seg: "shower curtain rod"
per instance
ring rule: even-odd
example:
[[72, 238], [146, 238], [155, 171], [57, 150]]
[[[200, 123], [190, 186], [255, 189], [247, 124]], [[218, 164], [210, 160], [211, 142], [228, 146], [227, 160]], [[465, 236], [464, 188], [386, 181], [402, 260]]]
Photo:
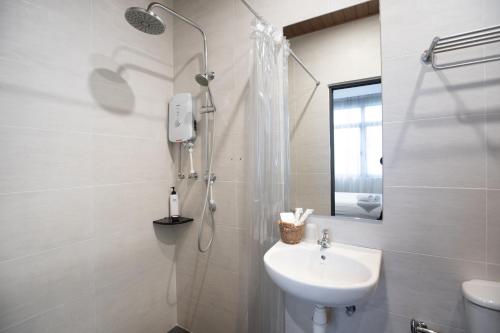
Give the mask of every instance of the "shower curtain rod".
[[[289, 52], [290, 54], [295, 60], [306, 72], [315, 82], [316, 86], [320, 86], [320, 81], [318, 81], [315, 77], [308, 69], [304, 64], [297, 56], [290, 47]], [[262, 21], [267, 22], [261, 15], [256, 12], [246, 0], [241, 0], [242, 2], [253, 15], [257, 18]]]

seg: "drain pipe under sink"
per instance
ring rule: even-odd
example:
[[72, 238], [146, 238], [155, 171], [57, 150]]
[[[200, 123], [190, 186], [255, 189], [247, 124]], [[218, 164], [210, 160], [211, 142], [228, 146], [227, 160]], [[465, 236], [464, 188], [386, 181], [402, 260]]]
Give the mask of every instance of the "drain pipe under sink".
[[327, 319], [326, 307], [321, 305], [315, 305], [313, 313], [313, 333], [326, 333]]
[[[321, 305], [316, 305], [314, 306], [312, 322], [313, 320], [313, 333], [325, 333], [327, 325], [327, 313], [328, 307]], [[348, 317], [351, 317], [356, 311], [356, 305], [345, 306], [345, 312]], [[423, 331], [422, 331], [422, 333], [428, 333]], [[437, 333], [435, 332], [429, 332], [432, 333]]]

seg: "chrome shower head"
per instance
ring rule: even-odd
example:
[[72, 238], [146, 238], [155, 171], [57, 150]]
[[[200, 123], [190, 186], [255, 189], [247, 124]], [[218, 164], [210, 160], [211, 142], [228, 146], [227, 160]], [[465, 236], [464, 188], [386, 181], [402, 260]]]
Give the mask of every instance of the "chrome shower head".
[[207, 73], [201, 74], [197, 74], [195, 77], [196, 82], [200, 85], [203, 86], [208, 86], [209, 82], [213, 80], [215, 76], [214, 73], [215, 72], [209, 72]]
[[129, 7], [125, 13], [125, 17], [128, 23], [137, 29], [145, 33], [156, 35], [162, 34], [165, 30], [165, 25], [159, 16], [153, 12], [139, 7]]

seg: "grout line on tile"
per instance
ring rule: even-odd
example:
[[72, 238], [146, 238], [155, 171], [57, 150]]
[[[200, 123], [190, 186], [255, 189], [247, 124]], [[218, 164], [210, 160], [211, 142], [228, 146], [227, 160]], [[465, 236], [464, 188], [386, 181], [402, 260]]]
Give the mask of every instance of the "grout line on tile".
[[150, 141], [160, 143], [165, 143], [168, 141], [154, 137], [146, 136], [123, 135], [91, 131], [66, 130], [59, 129], [47, 128], [34, 127], [28, 126], [6, 125], [0, 125], [0, 128], [14, 129], [25, 130], [40, 131], [45, 132], [67, 134], [76, 134], [93, 136], [108, 137], [124, 138], [129, 139], [134, 139], [146, 141]]
[[[413, 123], [429, 121], [438, 120], [446, 120], [450, 119], [455, 120], [457, 119], [457, 116], [443, 116], [441, 117], [432, 117], [415, 119], [388, 121], [384, 121], [382, 125], [402, 124], [407, 123]], [[464, 113], [459, 115], [462, 115], [467, 116], [471, 118], [484, 118], [486, 114], [486, 109], [484, 112], [478, 113]]]
[[27, 322], [33, 319], [43, 315], [52, 311], [58, 308], [64, 307], [64, 304], [59, 304], [59, 305], [52, 307], [34, 314], [25, 318], [2, 329], [0, 329], [0, 333], [3, 332]]
[[0, 127], [12, 129], [27, 130], [47, 132], [53, 133], [72, 134], [78, 134], [94, 136], [114, 137], [118, 138], [133, 139], [148, 141], [159, 142], [168, 142], [164, 140], [163, 141], [155, 137], [135, 135], [126, 135], [106, 133], [102, 132], [88, 131], [66, 130], [51, 128], [47, 128], [27, 126], [7, 125], [0, 125]]
[[[94, 12], [95, 8], [94, 7], [94, 0], [90, 0], [89, 3], [90, 8], [89, 31], [89, 50], [94, 53], [94, 19], [95, 21]], [[92, 263], [92, 287], [95, 294], [96, 292], [97, 283], [96, 264], [95, 259]], [[94, 298], [93, 315], [93, 326], [97, 331], [97, 315], [98, 317], [96, 300]], [[96, 221], [95, 214], [95, 205], [93, 202], [92, 207], [92, 220], [91, 218], [92, 225], [92, 234], [95, 235], [96, 226], [95, 219]], [[91, 128], [88, 129], [91, 130]]]
[[[482, 96], [486, 111], [486, 117], [484, 127], [485, 162], [485, 178], [484, 182], [487, 189], [486, 192], [485, 217], [486, 215], [485, 238], [485, 257], [486, 263], [488, 260], [488, 227], [489, 223], [488, 208], [488, 199], [489, 195], [488, 190], [489, 185], [488, 182], [488, 117], [488, 108], [486, 95], [485, 82], [487, 76], [486, 69], [486, 65], [483, 65], [483, 81], [482, 92], [483, 96]], [[488, 265], [486, 265], [486, 274], [488, 277]], [[483, 56], [485, 55], [485, 51], [484, 47], [482, 48]]]
[[127, 185], [141, 184], [154, 183], [162, 183], [171, 182], [171, 180], [165, 179], [154, 179], [152, 180], [148, 180], [132, 182], [116, 183], [101, 184], [93, 185], [87, 185], [68, 187], [55, 188], [51, 188], [35, 190], [18, 191], [6, 192], [0, 192], [0, 196], [14, 195], [21, 194], [37, 193], [50, 192], [65, 191], [72, 190], [85, 189], [89, 189], [107, 187]]
[[483, 264], [487, 265], [488, 263], [484, 261], [471, 260], [467, 259], [457, 258], [427, 254], [418, 252], [412, 252], [396, 250], [388, 249], [380, 249], [384, 252], [386, 252], [398, 254], [404, 254], [415, 255], [433, 258], [440, 259], [451, 260], [449, 261], [465, 262], [479, 264]]
[[487, 190], [487, 188], [481, 187], [456, 187], [436, 186], [426, 186], [418, 185], [420, 186], [408, 185], [385, 185], [384, 188], [399, 188], [420, 189], [439, 189], [460, 190]]
[[21, 260], [37, 256], [42, 255], [49, 252], [58, 250], [64, 248], [70, 247], [76, 245], [77, 245], [91, 241], [95, 238], [93, 237], [92, 237], [84, 239], [65, 244], [60, 246], [54, 247], [37, 252], [31, 253], [23, 256], [2, 260], [0, 260], [0, 265], [11, 262], [14, 262], [18, 260]]
[[0, 60], [10, 63], [26, 66], [39, 67], [40, 65], [44, 67], [44, 69], [48, 69], [54, 72], [60, 73], [64, 73], [74, 77], [86, 78], [86, 76], [83, 72], [75, 71], [67, 67], [61, 67], [56, 64], [44, 61], [40, 61], [39, 59], [36, 59], [37, 62], [33, 62], [33, 60], [23, 59], [19, 59], [6, 56], [0, 56]]
[[[488, 191], [488, 187], [485, 192], [485, 214], [486, 218], [485, 235], [485, 260], [488, 261], [488, 228], [489, 222], [488, 205], [489, 189]], [[486, 144], [486, 154], [485, 160], [486, 158], [485, 167], [485, 182], [487, 188], [488, 186], [488, 155], [487, 142]], [[487, 128], [487, 120], [485, 123], [485, 127]], [[486, 132], [486, 142], [487, 140], [487, 130]]]

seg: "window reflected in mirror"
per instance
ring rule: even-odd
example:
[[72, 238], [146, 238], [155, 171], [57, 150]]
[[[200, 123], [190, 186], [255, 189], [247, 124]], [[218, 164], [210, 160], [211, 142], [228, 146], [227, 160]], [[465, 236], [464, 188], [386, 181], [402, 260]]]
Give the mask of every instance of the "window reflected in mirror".
[[382, 162], [382, 118], [381, 87], [380, 78], [333, 85], [330, 86], [331, 104], [331, 146], [332, 185], [332, 193], [336, 193], [331, 198], [332, 215], [356, 217], [371, 219], [382, 219]]

